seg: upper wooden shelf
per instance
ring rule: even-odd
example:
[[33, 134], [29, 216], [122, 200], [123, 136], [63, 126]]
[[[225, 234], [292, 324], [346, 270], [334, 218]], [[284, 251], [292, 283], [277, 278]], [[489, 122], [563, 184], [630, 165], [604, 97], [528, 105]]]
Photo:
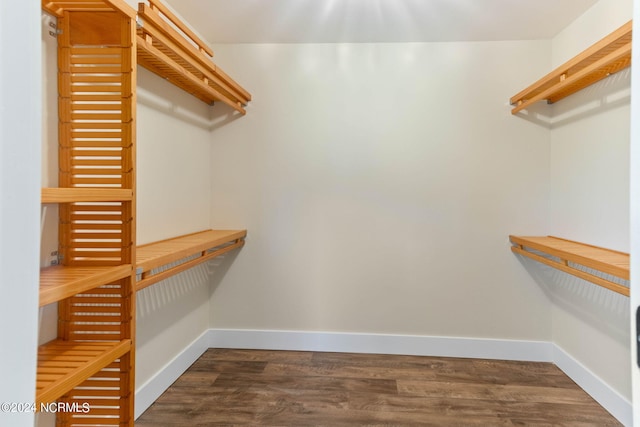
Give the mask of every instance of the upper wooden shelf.
[[203, 101], [209, 104], [219, 100], [244, 115], [247, 111], [243, 108], [251, 99], [251, 95], [212, 62], [213, 51], [201, 40], [168, 9], [157, 0], [149, 0], [149, 5], [140, 2], [138, 12], [138, 30], [137, 45], [138, 63]]
[[41, 203], [62, 203], [85, 202], [101, 202], [124, 201], [131, 201], [133, 198], [133, 192], [131, 189], [109, 188], [89, 188], [84, 187], [80, 188], [45, 188], [41, 189]]
[[108, 365], [132, 349], [131, 340], [127, 339], [119, 342], [74, 342], [59, 340], [52, 341], [39, 347], [38, 352], [38, 358], [36, 390], [36, 407], [39, 411], [41, 403], [52, 403]]
[[63, 300], [76, 294], [82, 292], [110, 283], [131, 275], [132, 271], [132, 267], [129, 263], [124, 265], [110, 266], [84, 266], [80, 267], [74, 266], [56, 266], [43, 268], [40, 272], [40, 282], [39, 305], [42, 306]]
[[[630, 295], [629, 288], [622, 285], [576, 268], [572, 264], [576, 264], [614, 276], [629, 281], [629, 254], [551, 236], [543, 237], [533, 237], [509, 236], [512, 246], [512, 251], [593, 283], [626, 296]], [[532, 250], [552, 256], [560, 260], [551, 259], [534, 252]]]
[[103, 11], [107, 12], [118, 11], [134, 19], [136, 13], [134, 9], [123, 0], [42, 0], [42, 8], [55, 16], [62, 17], [65, 11], [76, 12], [96, 12]]
[[[246, 230], [208, 230], [199, 232], [148, 244], [136, 247], [137, 272], [141, 277], [136, 286], [137, 291], [203, 262], [216, 257], [236, 248], [243, 246], [246, 235]], [[166, 266], [177, 261], [184, 260], [190, 258], [184, 262], [168, 268], [160, 272], [152, 272], [156, 268]]]
[[515, 107], [510, 111], [514, 114], [541, 100], [545, 100], [549, 103], [553, 103], [570, 95], [631, 65], [632, 20], [567, 62], [511, 98], [510, 103]]

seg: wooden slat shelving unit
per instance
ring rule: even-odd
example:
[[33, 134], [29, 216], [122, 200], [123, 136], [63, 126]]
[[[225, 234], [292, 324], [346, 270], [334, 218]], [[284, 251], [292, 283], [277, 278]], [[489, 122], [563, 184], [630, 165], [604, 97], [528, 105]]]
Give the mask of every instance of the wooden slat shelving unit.
[[549, 103], [554, 103], [631, 65], [632, 22], [630, 21], [587, 49], [511, 98], [510, 103], [514, 107], [511, 111], [513, 115], [541, 100], [545, 100]]
[[42, 269], [40, 277], [40, 306], [58, 302], [57, 339], [39, 347], [36, 386], [36, 403], [54, 403], [91, 402], [90, 413], [56, 412], [56, 425], [75, 426], [134, 425], [135, 333], [135, 197], [136, 57], [136, 11], [123, 0], [42, 0], [42, 8], [56, 16], [59, 33], [57, 37], [58, 139], [58, 188], [44, 188], [41, 192], [42, 204], [59, 204], [58, 247], [62, 265]]
[[210, 104], [215, 101], [221, 101], [242, 114], [246, 113], [244, 108], [251, 99], [251, 95], [216, 65], [212, 61], [213, 51], [201, 40], [169, 10], [157, 0], [149, 0], [149, 4], [139, 3], [138, 15], [137, 60], [139, 64], [169, 81], [203, 101]]
[[[139, 246], [137, 250], [137, 273], [141, 276], [135, 288], [140, 290], [196, 265], [243, 246], [247, 230], [208, 230]], [[153, 272], [153, 270], [190, 257], [194, 257], [180, 264], [168, 268], [160, 272]]]
[[53, 402], [60, 396], [81, 384], [97, 372], [104, 368], [131, 350], [132, 341], [128, 339], [118, 342], [72, 342], [60, 340], [55, 340], [38, 347], [38, 360], [36, 392], [36, 408], [40, 410], [40, 404]]
[[[630, 295], [629, 288], [620, 284], [581, 270], [570, 264], [576, 264], [614, 276], [629, 281], [629, 254], [586, 244], [550, 236], [525, 237], [521, 236], [509, 236], [510, 240], [513, 245], [511, 248], [513, 252], [530, 258], [608, 289], [626, 296]], [[532, 250], [553, 256], [559, 260], [548, 258], [532, 251]]]

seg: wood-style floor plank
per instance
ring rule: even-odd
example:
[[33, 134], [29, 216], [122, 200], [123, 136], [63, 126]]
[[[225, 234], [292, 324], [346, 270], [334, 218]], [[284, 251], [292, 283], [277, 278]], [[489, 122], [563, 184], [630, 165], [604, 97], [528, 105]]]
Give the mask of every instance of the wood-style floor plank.
[[454, 426], [621, 426], [616, 420], [554, 365], [548, 363], [409, 356], [251, 350], [210, 349], [200, 358], [136, 421], [136, 426], [147, 427], [238, 425], [271, 426], [318, 426], [395, 425]]

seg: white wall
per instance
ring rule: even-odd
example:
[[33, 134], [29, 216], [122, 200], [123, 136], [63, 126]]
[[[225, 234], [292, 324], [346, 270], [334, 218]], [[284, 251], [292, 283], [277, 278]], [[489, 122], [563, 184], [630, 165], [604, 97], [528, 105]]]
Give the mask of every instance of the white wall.
[[[41, 103], [42, 97], [40, 43], [40, 2], [31, 0], [18, 2], [0, 2], [0, 55], [2, 62], [0, 69], [0, 200], [2, 205], [0, 211], [0, 320], [3, 326], [3, 343], [0, 347], [0, 402], [33, 402], [35, 397], [38, 303], [38, 259], [40, 211]], [[0, 425], [20, 427], [33, 426], [34, 414], [30, 412], [13, 413], [2, 410], [0, 414]]]
[[[631, 329], [632, 333], [630, 337], [631, 353], [632, 390], [633, 406], [633, 417], [636, 422], [635, 426], [640, 424], [640, 370], [637, 362], [639, 342], [637, 338], [639, 331], [636, 324], [636, 311], [640, 305], [640, 277], [638, 268], [640, 259], [640, 126], [639, 120], [631, 120], [631, 145], [630, 149], [631, 165], [631, 183], [630, 187], [631, 211], [631, 281]], [[636, 37], [633, 42], [632, 93], [632, 117], [638, 117], [640, 113], [640, 68], [636, 64], [640, 63], [640, 40]], [[640, 0], [634, 0], [634, 30], [637, 35], [640, 31]]]
[[509, 233], [545, 233], [548, 227], [549, 130], [541, 125], [511, 117], [508, 98], [550, 68], [549, 42], [518, 42], [393, 44], [215, 45], [217, 63], [252, 92], [254, 98], [244, 119], [228, 122], [213, 132], [212, 173], [212, 224], [217, 227], [248, 227], [247, 243], [215, 291], [210, 304], [213, 328], [354, 332], [535, 340], [550, 341], [551, 314], [545, 291], [536, 285], [509, 249]]
[[[210, 228], [210, 190], [211, 186], [210, 165], [210, 107], [143, 68], [138, 67], [137, 175], [137, 213], [138, 245]], [[209, 294], [210, 270], [205, 264], [147, 288], [137, 293], [136, 388], [140, 389], [209, 327]]]
[[[629, 188], [630, 70], [628, 69], [555, 104], [549, 108], [552, 118], [551, 139], [550, 234], [627, 252], [629, 251]], [[629, 299], [560, 273], [555, 273], [547, 277], [547, 283], [553, 302], [553, 341], [628, 400], [631, 392], [629, 364]], [[632, 0], [602, 0], [566, 29], [553, 40], [555, 67], [632, 19]]]

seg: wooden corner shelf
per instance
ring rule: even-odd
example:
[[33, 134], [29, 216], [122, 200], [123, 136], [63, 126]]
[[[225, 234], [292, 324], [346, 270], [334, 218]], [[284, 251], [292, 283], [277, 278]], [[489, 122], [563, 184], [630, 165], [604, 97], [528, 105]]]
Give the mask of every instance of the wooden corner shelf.
[[[511, 248], [513, 252], [530, 258], [608, 289], [626, 296], [630, 295], [629, 288], [622, 285], [576, 268], [571, 264], [576, 264], [614, 276], [629, 281], [629, 254], [586, 244], [550, 236], [525, 237], [511, 235], [509, 239], [513, 245]], [[531, 250], [550, 255], [558, 259], [549, 259]]]
[[39, 306], [42, 306], [63, 300], [76, 294], [82, 292], [122, 279], [132, 274], [132, 267], [129, 263], [124, 265], [110, 266], [54, 266], [41, 269], [40, 278]]
[[139, 3], [138, 16], [137, 57], [138, 64], [166, 79], [204, 102], [209, 104], [219, 100], [244, 115], [247, 111], [243, 108], [251, 99], [251, 95], [230, 77], [214, 64], [211, 58], [213, 54], [209, 47], [157, 0], [149, 0], [149, 5]]
[[45, 204], [60, 203], [87, 202], [131, 201], [133, 198], [133, 192], [131, 189], [109, 188], [97, 188], [79, 187], [77, 188], [43, 188], [41, 191], [41, 203]]
[[102, 369], [131, 350], [133, 344], [129, 338], [118, 342], [73, 342], [61, 340], [55, 340], [40, 346], [38, 350], [38, 358], [36, 392], [36, 409], [40, 410], [40, 403], [53, 403]]
[[[199, 232], [148, 244], [139, 246], [136, 250], [137, 258], [137, 271], [141, 276], [136, 286], [136, 290], [140, 290], [196, 265], [219, 256], [236, 248], [242, 247], [247, 234], [247, 230], [208, 230]], [[161, 272], [153, 273], [152, 270], [190, 257], [195, 257], [182, 263], [169, 268]]]
[[587, 49], [511, 98], [510, 102], [514, 107], [511, 111], [513, 115], [541, 100], [545, 100], [549, 103], [554, 103], [631, 65], [632, 20]]

